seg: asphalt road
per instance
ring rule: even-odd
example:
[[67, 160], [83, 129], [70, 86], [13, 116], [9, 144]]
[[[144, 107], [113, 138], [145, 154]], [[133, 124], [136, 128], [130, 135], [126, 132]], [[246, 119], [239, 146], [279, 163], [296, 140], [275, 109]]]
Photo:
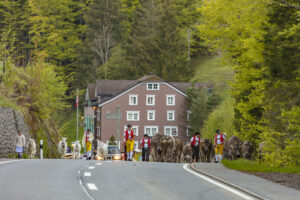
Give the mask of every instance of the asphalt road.
[[217, 186], [187, 171], [183, 168], [183, 164], [159, 163], [125, 162], [117, 161], [109, 162], [105, 161], [67, 160], [25, 160], [21, 161], [4, 163], [0, 160], [0, 199], [11, 200], [71, 200], [101, 200], [136, 200], [154, 200], [177, 200], [188, 200], [199, 199], [204, 200], [208, 199], [221, 200], [227, 200], [244, 199], [235, 194]]

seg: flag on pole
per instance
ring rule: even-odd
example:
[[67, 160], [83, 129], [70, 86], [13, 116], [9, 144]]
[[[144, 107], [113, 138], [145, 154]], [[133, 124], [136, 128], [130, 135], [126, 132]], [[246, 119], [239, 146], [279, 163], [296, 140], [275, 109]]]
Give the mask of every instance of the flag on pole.
[[78, 90], [77, 90], [76, 103], [76, 108], [78, 108], [79, 100]]

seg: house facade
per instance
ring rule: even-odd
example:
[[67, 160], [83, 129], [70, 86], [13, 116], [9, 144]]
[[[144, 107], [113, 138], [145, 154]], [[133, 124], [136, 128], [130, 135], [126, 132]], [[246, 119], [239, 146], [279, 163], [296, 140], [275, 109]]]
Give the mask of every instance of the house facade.
[[[112, 135], [117, 139], [118, 137], [117, 133], [119, 127], [119, 141], [124, 142], [124, 132], [128, 124], [132, 124], [134, 130], [136, 134], [137, 138], [135, 142], [135, 150], [139, 147], [138, 143], [142, 138], [144, 134], [148, 134], [151, 138], [155, 133], [162, 133], [166, 135], [171, 135], [182, 140], [185, 143], [189, 141], [187, 121], [189, 113], [185, 108], [186, 89], [192, 86], [188, 83], [169, 83], [154, 75], [145, 76], [138, 80], [99, 80], [94, 84], [90, 84], [87, 91], [87, 101], [91, 101], [85, 108], [85, 114], [88, 118], [94, 110], [94, 119], [92, 131], [95, 133], [96, 138], [102, 141], [108, 141]], [[197, 87], [202, 86], [198, 83]]]

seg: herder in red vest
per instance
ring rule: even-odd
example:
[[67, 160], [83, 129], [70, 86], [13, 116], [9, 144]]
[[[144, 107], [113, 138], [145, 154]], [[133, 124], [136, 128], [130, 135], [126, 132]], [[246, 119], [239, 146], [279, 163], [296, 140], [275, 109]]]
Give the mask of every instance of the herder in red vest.
[[147, 134], [146, 133], [141, 141], [142, 149], [142, 161], [147, 161], [148, 163], [149, 159], [151, 145], [151, 141]]
[[200, 142], [200, 132], [196, 132], [195, 134], [196, 135], [192, 137], [190, 142], [193, 154], [192, 153], [192, 158], [194, 162], [199, 162], [199, 158]]
[[221, 133], [221, 132], [218, 128], [216, 131], [215, 139], [214, 137], [215, 147], [216, 145], [215, 150], [215, 156], [216, 162], [221, 162], [222, 160], [223, 149], [225, 140], [225, 135]]
[[124, 134], [125, 137], [124, 138], [126, 145], [127, 160], [130, 161], [132, 161], [133, 152], [134, 146], [134, 142], [135, 134], [133, 130], [132, 129], [132, 125], [130, 124], [128, 124], [127, 129]]

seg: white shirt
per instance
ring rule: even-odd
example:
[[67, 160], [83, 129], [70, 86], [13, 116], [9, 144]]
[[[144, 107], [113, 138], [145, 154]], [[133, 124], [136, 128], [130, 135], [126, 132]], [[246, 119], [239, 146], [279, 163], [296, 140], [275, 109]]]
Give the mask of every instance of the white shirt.
[[[145, 138], [144, 139], [144, 148], [148, 148], [149, 147], [148, 143], [150, 143], [148, 141], [150, 140]], [[141, 140], [141, 145], [143, 142], [143, 140]]]
[[[199, 138], [197, 137], [195, 137], [196, 141], [195, 146], [198, 146], [199, 144]], [[192, 137], [190, 142], [192, 143], [194, 141], [194, 137]]]

